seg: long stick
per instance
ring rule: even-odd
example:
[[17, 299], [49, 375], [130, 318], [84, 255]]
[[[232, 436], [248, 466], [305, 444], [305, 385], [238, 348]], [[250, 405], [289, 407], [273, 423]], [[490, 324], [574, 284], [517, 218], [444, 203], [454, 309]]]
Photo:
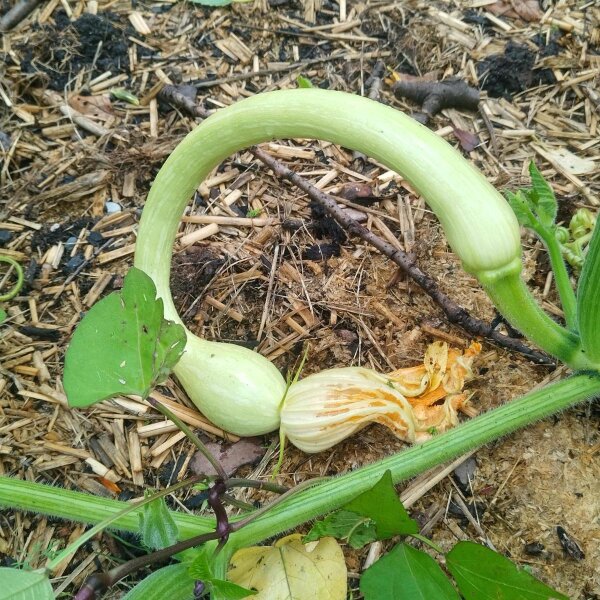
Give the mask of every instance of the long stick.
[[471, 335], [485, 337], [506, 348], [521, 353], [537, 364], [554, 364], [553, 360], [548, 356], [530, 348], [517, 338], [508, 337], [495, 329], [489, 324], [472, 316], [469, 311], [455, 302], [441, 291], [435, 280], [420, 269], [415, 262], [414, 258], [384, 240], [359, 223], [340, 208], [334, 198], [322, 191], [259, 148], [254, 146], [250, 150], [254, 156], [270, 167], [277, 176], [288, 180], [324, 207], [331, 216], [348, 232], [356, 235], [373, 246], [397, 265], [422, 288], [443, 311], [450, 323], [457, 325]]

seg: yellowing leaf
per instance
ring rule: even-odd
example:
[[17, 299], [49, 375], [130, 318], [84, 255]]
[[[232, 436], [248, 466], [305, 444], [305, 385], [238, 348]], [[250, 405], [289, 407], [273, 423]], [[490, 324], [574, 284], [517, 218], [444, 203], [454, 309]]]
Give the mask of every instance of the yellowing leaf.
[[343, 554], [340, 546], [334, 538], [326, 537], [317, 542], [301, 543], [302, 535], [292, 534], [279, 540], [271, 547], [254, 547], [242, 549], [233, 555], [228, 576], [229, 580], [240, 586], [259, 591], [256, 595], [247, 597], [255, 600], [345, 600], [347, 592], [347, 571]]

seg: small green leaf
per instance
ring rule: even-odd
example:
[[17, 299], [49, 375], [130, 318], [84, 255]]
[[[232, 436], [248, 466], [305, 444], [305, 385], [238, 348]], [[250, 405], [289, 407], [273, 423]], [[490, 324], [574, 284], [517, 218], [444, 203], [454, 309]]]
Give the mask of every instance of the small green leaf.
[[213, 572], [208, 558], [205, 552], [201, 551], [194, 559], [188, 568], [189, 575], [196, 580], [209, 581], [213, 579]]
[[7, 317], [7, 313], [1, 307], [0, 310], [0, 325]]
[[323, 537], [331, 536], [346, 542], [353, 548], [358, 549], [378, 539], [375, 524], [370, 518], [345, 510], [339, 510], [328, 515], [322, 520], [315, 523], [307, 535], [303, 538], [303, 544], [311, 541], [315, 541]]
[[209, 582], [209, 588], [215, 593], [214, 595], [220, 599], [225, 600], [240, 600], [248, 597], [257, 594], [257, 591], [251, 590], [228, 581], [213, 579]]
[[552, 188], [543, 177], [537, 168], [533, 160], [529, 166], [529, 171], [531, 179], [532, 187], [530, 191], [535, 206], [538, 219], [543, 226], [550, 229], [554, 224], [556, 218], [558, 207], [556, 199]]
[[194, 578], [188, 575], [188, 565], [181, 563], [164, 567], [157, 570], [140, 582], [123, 597], [122, 600], [190, 600], [193, 596], [195, 582]]
[[361, 494], [345, 505], [344, 509], [372, 519], [376, 525], [377, 539], [386, 539], [396, 535], [407, 535], [418, 533], [419, 529], [417, 522], [410, 518], [399, 499], [393, 484], [389, 469], [376, 484], [369, 490]]
[[512, 209], [515, 214], [520, 225], [531, 229], [535, 229], [537, 223], [536, 218], [529, 205], [528, 198], [522, 190], [518, 190], [515, 194], [509, 191], [505, 191], [505, 196]]
[[583, 348], [589, 360], [600, 363], [600, 226], [596, 223], [583, 265], [577, 289], [577, 318], [579, 331]]
[[143, 506], [143, 513], [140, 514], [140, 531], [144, 545], [149, 548], [157, 550], [170, 546], [177, 543], [179, 531], [176, 523], [171, 513], [168, 509], [164, 498], [159, 498]]
[[460, 597], [436, 561], [424, 552], [401, 543], [365, 571], [360, 582], [360, 590], [366, 600], [460, 600]]
[[520, 569], [508, 559], [484, 546], [471, 542], [458, 542], [446, 556], [446, 563], [458, 586], [460, 592], [465, 600], [568, 600], [568, 598], [544, 584], [525, 571]]
[[53, 600], [54, 596], [51, 584], [43, 570], [30, 571], [26, 571], [19, 569], [2, 567], [0, 570], [0, 600]]
[[156, 289], [151, 278], [138, 269], [132, 268], [125, 278], [122, 290], [111, 294], [93, 306], [76, 329], [65, 357], [64, 386], [70, 406], [83, 407], [120, 394], [133, 394], [146, 397], [154, 385], [164, 379], [182, 355], [186, 341], [185, 331], [182, 326], [164, 320], [163, 303], [161, 299], [156, 299]]
[[314, 86], [310, 80], [302, 75], [299, 75], [296, 79], [297, 84], [299, 88], [313, 88]]
[[133, 105], [139, 105], [139, 99], [135, 95], [124, 88], [114, 88], [109, 91], [111, 95], [118, 100], [121, 100]]
[[201, 552], [193, 561], [189, 566], [188, 575], [196, 580], [204, 582], [209, 590], [217, 597], [221, 600], [239, 600], [255, 594], [258, 592], [243, 587], [231, 582], [214, 578], [209, 559], [205, 552]]

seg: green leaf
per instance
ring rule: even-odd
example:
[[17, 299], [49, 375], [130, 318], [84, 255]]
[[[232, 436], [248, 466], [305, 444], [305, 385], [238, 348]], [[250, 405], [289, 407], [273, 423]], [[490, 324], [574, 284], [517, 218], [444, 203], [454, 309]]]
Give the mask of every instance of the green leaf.
[[53, 600], [54, 596], [51, 584], [43, 570], [31, 571], [26, 571], [19, 569], [2, 567], [0, 570], [0, 600]]
[[7, 313], [1, 307], [0, 310], [0, 325], [7, 317]]
[[419, 527], [417, 522], [410, 518], [399, 499], [392, 481], [391, 473], [388, 469], [376, 484], [369, 490], [361, 494], [345, 505], [344, 509], [372, 519], [376, 525], [377, 539], [386, 539], [396, 535], [408, 535], [419, 532]]
[[360, 590], [366, 600], [460, 600], [460, 597], [436, 561], [424, 552], [401, 543], [365, 571], [360, 582]]
[[182, 563], [164, 567], [159, 569], [144, 579], [125, 595], [122, 600], [171, 600], [190, 600], [193, 596], [195, 582], [194, 578], [188, 575], [188, 565]]
[[518, 190], [515, 194], [509, 191], [505, 191], [505, 196], [512, 209], [515, 214], [520, 225], [534, 230], [537, 224], [536, 218], [531, 209], [529, 203], [528, 198], [522, 190]]
[[556, 218], [558, 207], [554, 193], [551, 187], [541, 174], [532, 160], [529, 166], [529, 171], [532, 183], [531, 196], [536, 208], [536, 211], [539, 222], [546, 228], [551, 228], [554, 224]]
[[313, 88], [314, 86], [310, 80], [302, 75], [299, 75], [296, 79], [297, 84], [299, 89], [300, 88]]
[[176, 523], [163, 498], [159, 498], [143, 506], [143, 513], [140, 514], [140, 531], [144, 545], [149, 548], [157, 550], [170, 546], [177, 543], [179, 531]]
[[209, 581], [213, 579], [213, 572], [208, 558], [205, 552], [201, 551], [194, 559], [187, 569], [190, 576], [197, 580], [205, 581]]
[[471, 542], [458, 542], [446, 556], [446, 563], [458, 586], [460, 592], [465, 600], [568, 600], [567, 596], [563, 595], [542, 583], [524, 570], [520, 569], [508, 559], [484, 546]]
[[208, 589], [215, 593], [219, 600], [239, 600], [255, 594], [258, 592], [243, 587], [229, 581], [214, 578], [210, 562], [205, 552], [200, 552], [189, 566], [188, 575], [196, 580], [199, 580], [205, 583]]
[[133, 394], [145, 397], [158, 382], [164, 380], [183, 353], [186, 341], [185, 330], [180, 325], [164, 320], [163, 301], [156, 298], [156, 289], [150, 277], [138, 269], [132, 268], [125, 278], [122, 290], [111, 294], [93, 306], [76, 329], [66, 354], [64, 373], [64, 386], [70, 406], [83, 407], [117, 395]]
[[303, 544], [311, 541], [315, 541], [323, 537], [330, 536], [346, 542], [353, 548], [358, 549], [378, 539], [375, 524], [370, 518], [345, 510], [339, 510], [328, 515], [322, 520], [315, 523], [309, 532], [303, 539]]
[[211, 589], [220, 600], [240, 600], [256, 594], [258, 592], [243, 587], [228, 581], [212, 579], [208, 585]]
[[583, 264], [582, 270], [577, 289], [577, 322], [583, 348], [588, 358], [596, 363], [600, 362], [600, 226], [597, 221], [588, 247], [587, 254]]

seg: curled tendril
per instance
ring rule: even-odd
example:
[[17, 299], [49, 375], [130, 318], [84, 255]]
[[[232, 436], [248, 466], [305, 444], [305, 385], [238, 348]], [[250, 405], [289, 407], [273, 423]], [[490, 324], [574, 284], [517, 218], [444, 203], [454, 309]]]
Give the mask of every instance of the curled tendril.
[[0, 295], [0, 301], [6, 301], [11, 299], [17, 295], [23, 286], [24, 280], [24, 274], [23, 269], [19, 263], [11, 257], [3, 255], [0, 255], [0, 262], [6, 263], [10, 265], [15, 269], [17, 277], [17, 281], [13, 286], [7, 293]]
[[570, 222], [569, 227], [573, 238], [576, 240], [586, 235], [594, 229], [596, 219], [595, 215], [585, 208], [581, 208], [575, 212]]

